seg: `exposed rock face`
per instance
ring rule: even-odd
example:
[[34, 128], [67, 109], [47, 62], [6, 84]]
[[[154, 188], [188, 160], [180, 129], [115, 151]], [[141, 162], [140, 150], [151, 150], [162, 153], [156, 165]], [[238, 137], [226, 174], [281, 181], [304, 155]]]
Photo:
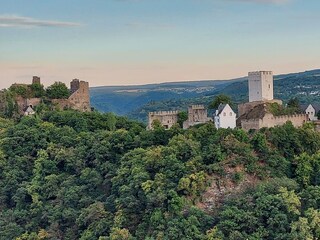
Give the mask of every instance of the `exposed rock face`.
[[[257, 185], [260, 181], [257, 176], [247, 174], [242, 172], [244, 167], [238, 166], [233, 168], [229, 167], [225, 167], [225, 176], [212, 176], [211, 183], [207, 190], [202, 196], [201, 201], [196, 205], [201, 209], [208, 213], [214, 213], [216, 209], [220, 207], [227, 198], [235, 194], [240, 193], [251, 187]], [[233, 177], [235, 173], [244, 173], [241, 181], [237, 183], [234, 181]]]

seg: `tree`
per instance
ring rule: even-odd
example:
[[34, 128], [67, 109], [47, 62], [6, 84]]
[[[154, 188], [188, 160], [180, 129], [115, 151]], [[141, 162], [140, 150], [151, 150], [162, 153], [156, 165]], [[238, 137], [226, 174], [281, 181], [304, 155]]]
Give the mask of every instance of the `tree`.
[[43, 85], [38, 83], [35, 83], [30, 86], [30, 87], [32, 91], [34, 97], [39, 98], [44, 97], [46, 93], [45, 89], [44, 91], [44, 87]]
[[226, 95], [222, 94], [221, 94], [217, 96], [216, 96], [212, 102], [210, 103], [209, 108], [213, 109], [217, 109], [218, 108], [220, 104], [227, 104], [232, 105], [232, 101], [230, 97]]
[[29, 85], [20, 84], [22, 85], [16, 84], [12, 85], [9, 89], [9, 91], [16, 95], [20, 96], [24, 98], [30, 97], [31, 95], [31, 89], [27, 86]]
[[69, 97], [70, 96], [70, 92], [66, 85], [64, 83], [60, 82], [55, 82], [53, 85], [49, 86], [46, 90], [48, 98], [53, 99], [65, 99]]
[[296, 97], [294, 98], [289, 99], [288, 104], [287, 102], [287, 107], [293, 109], [297, 112], [301, 111], [300, 110], [300, 103], [298, 98]]
[[183, 122], [187, 120], [188, 118], [188, 113], [186, 111], [182, 111], [178, 113], [178, 125], [179, 123], [180, 127], [183, 127]]

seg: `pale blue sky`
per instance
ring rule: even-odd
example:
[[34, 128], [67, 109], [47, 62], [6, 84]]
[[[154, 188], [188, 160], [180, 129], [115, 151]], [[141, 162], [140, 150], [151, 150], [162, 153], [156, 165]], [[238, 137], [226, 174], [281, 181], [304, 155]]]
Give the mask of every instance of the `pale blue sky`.
[[29, 82], [32, 75], [40, 75], [44, 83], [48, 84], [58, 80], [68, 82], [75, 77], [90, 81], [91, 86], [106, 85], [139, 84], [157, 82], [208, 79], [225, 79], [243, 76], [250, 70], [272, 70], [276, 73], [296, 72], [320, 67], [320, 30], [318, 32], [320, 4], [320, 0], [161, 0], [0, 0], [0, 89], [16, 82]]

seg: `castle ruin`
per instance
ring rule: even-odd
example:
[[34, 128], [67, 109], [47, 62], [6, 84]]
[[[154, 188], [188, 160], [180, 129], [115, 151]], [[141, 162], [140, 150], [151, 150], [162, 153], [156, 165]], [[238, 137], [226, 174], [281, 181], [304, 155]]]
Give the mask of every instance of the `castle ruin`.
[[[70, 96], [66, 99], [52, 99], [50, 100], [54, 107], [60, 109], [72, 109], [84, 112], [91, 111], [90, 100], [89, 83], [84, 81], [80, 81], [79, 79], [73, 79], [70, 84]], [[19, 113], [20, 115], [24, 115], [27, 108], [33, 108], [37, 106], [43, 102], [43, 98], [27, 98], [20, 96], [15, 96], [15, 100], [17, 104]], [[33, 76], [32, 80], [32, 84], [41, 84], [41, 79], [37, 76]], [[16, 87], [21, 86], [29, 86], [26, 84], [13, 84], [12, 86]]]
[[157, 112], [149, 112], [148, 117], [148, 124], [147, 128], [148, 130], [152, 130], [154, 121], [159, 121], [162, 126], [166, 129], [170, 129], [172, 126], [178, 122], [178, 117], [179, 111], [161, 111]]
[[188, 120], [183, 123], [183, 128], [186, 129], [192, 126], [210, 121], [210, 118], [208, 118], [208, 114], [207, 110], [204, 105], [192, 105], [188, 107]]
[[273, 75], [271, 71], [258, 71], [254, 72], [249, 72], [248, 75], [249, 97], [249, 102], [242, 104], [238, 106], [239, 117], [237, 120], [237, 126], [242, 128], [245, 130], [255, 129], [259, 129], [264, 127], [268, 127], [268, 128], [285, 124], [287, 121], [291, 121], [295, 127], [299, 127], [308, 121], [308, 115], [304, 114], [288, 115], [284, 115], [276, 116], [270, 112], [268, 106], [273, 103], [278, 103], [276, 104], [282, 105], [282, 101], [273, 98]]
[[41, 84], [41, 80], [40, 77], [36, 76], [33, 76], [32, 83], [33, 84], [39, 84], [40, 85]]
[[79, 79], [75, 79], [71, 81], [70, 86], [71, 96], [67, 99], [69, 100], [72, 107], [78, 110], [83, 111], [91, 111], [90, 100], [89, 83], [84, 81], [80, 81]]

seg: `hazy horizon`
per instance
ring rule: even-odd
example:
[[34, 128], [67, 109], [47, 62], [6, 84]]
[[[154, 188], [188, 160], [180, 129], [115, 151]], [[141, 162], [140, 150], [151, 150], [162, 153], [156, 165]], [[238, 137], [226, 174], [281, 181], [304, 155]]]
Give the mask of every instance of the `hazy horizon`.
[[30, 0], [27, 5], [24, 0], [9, 1], [1, 1], [0, 18], [0, 88], [8, 87], [15, 82], [30, 83], [33, 75], [40, 76], [46, 86], [56, 81], [61, 81], [67, 84], [74, 78], [89, 81], [91, 87], [100, 86], [113, 86], [136, 85], [171, 82], [210, 80], [226, 80], [246, 76], [247, 72], [255, 70], [272, 70], [275, 75], [285, 73], [300, 72], [319, 68], [320, 64], [318, 40], [320, 35], [314, 28], [319, 16], [320, 2], [315, 0], [306, 1], [298, 0], [205, 0], [199, 1], [189, 0], [163, 1], [145, 0], [114, 0], [106, 1], [92, 0], [50, 1]]

